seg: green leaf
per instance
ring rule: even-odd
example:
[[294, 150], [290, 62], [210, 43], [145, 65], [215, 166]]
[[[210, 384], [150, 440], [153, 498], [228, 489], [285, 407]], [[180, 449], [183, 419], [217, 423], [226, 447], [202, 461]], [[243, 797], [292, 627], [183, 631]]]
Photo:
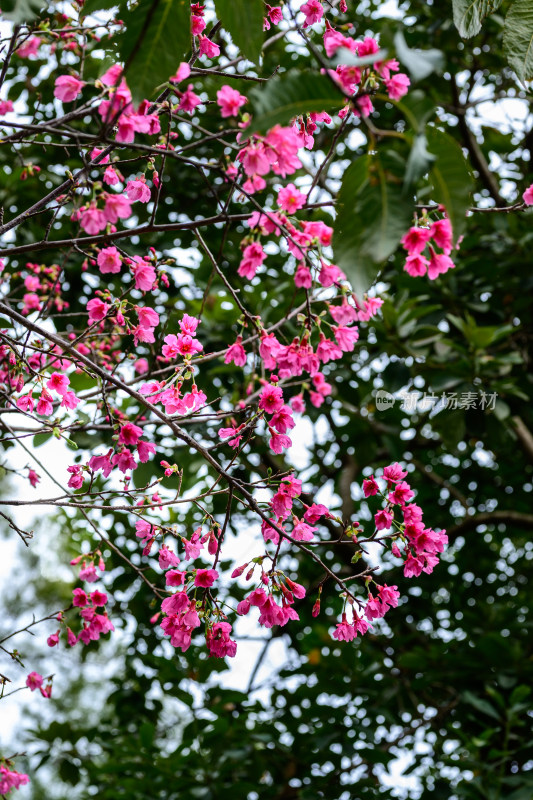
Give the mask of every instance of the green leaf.
[[121, 4], [122, 0], [86, 0], [81, 11], [81, 13], [84, 17], [95, 13], [99, 11], [108, 10], [117, 7]]
[[42, 433], [36, 434], [33, 438], [33, 447], [37, 447], [47, 442], [52, 438], [53, 434], [51, 433]]
[[429, 179], [432, 186], [432, 198], [438, 203], [444, 205], [452, 226], [455, 243], [466, 228], [466, 213], [471, 203], [471, 195], [473, 188], [473, 182], [469, 168], [460, 146], [452, 137], [433, 126], [428, 126], [426, 130], [430, 152], [437, 156], [437, 160], [430, 172]]
[[386, 155], [373, 154], [360, 157], [354, 161], [345, 173], [337, 201], [337, 216], [334, 226], [333, 246], [335, 262], [346, 274], [356, 292], [361, 294], [367, 291], [375, 280], [384, 261], [392, 254], [411, 223], [413, 210], [411, 201], [402, 196], [400, 181], [387, 165]]
[[514, 0], [505, 19], [503, 41], [504, 52], [510, 65], [516, 73], [519, 79], [523, 82], [533, 79], [533, 5], [530, 0]]
[[342, 94], [326, 76], [292, 71], [273, 79], [263, 89], [254, 89], [250, 94], [253, 106], [253, 120], [246, 133], [258, 131], [265, 132], [277, 124], [287, 125], [294, 117], [311, 112], [329, 111], [333, 112], [342, 106], [344, 99]]
[[190, 6], [186, 0], [141, 0], [136, 7], [123, 13], [124, 31], [120, 41], [119, 51], [120, 59], [124, 61], [127, 80], [135, 101], [151, 97], [156, 87], [164, 83], [175, 73], [180, 62], [191, 47], [190, 22]]
[[436, 161], [436, 156], [428, 151], [428, 144], [426, 134], [419, 134], [415, 136], [407, 164], [404, 181], [404, 184], [406, 188], [415, 183], [424, 175], [427, 173], [431, 166]]
[[263, 28], [263, 20], [265, 13], [264, 5], [262, 0], [215, 0], [216, 13], [223, 26], [230, 34], [234, 43], [245, 56], [256, 65], [259, 61], [264, 39]]
[[461, 37], [465, 38], [469, 38], [477, 34], [481, 29], [483, 21], [487, 16], [495, 11], [500, 7], [502, 0], [453, 0], [453, 17], [455, 25]]
[[501, 718], [497, 710], [487, 701], [481, 698], [469, 691], [465, 691], [462, 695], [462, 700], [472, 706], [477, 710], [499, 721]]
[[435, 49], [421, 50], [409, 48], [404, 37], [402, 32], [398, 31], [394, 37], [394, 43], [398, 59], [408, 70], [414, 82], [422, 80], [430, 75], [434, 72], [440, 73], [443, 71], [445, 62], [443, 53], [439, 50]]
[[11, 21], [16, 24], [30, 21], [39, 15], [40, 10], [46, 7], [46, 0], [3, 0], [2, 5], [2, 18]]

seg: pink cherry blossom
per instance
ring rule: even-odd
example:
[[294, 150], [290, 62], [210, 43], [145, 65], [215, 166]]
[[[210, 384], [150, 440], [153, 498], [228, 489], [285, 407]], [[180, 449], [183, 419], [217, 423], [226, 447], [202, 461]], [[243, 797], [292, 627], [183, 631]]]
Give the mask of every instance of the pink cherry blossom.
[[228, 85], [223, 85], [220, 90], [217, 91], [217, 103], [221, 110], [221, 116], [225, 118], [233, 116], [238, 116], [240, 108], [247, 103], [247, 98], [239, 93], [237, 90]]
[[324, 10], [320, 0], [308, 0], [300, 7], [300, 11], [304, 13], [306, 17], [303, 27], [306, 28], [312, 25], [320, 22], [324, 14]]
[[526, 189], [522, 195], [522, 197], [524, 204], [529, 206], [533, 204], [533, 184]]
[[26, 686], [29, 687], [32, 692], [36, 690], [36, 689], [40, 689], [43, 683], [43, 676], [36, 672], [30, 672], [26, 679]]
[[246, 363], [246, 354], [242, 345], [242, 337], [238, 336], [236, 342], [230, 346], [227, 351], [224, 359], [224, 363], [228, 364], [232, 362], [237, 366], [244, 366]]
[[211, 59], [220, 55], [220, 47], [209, 39], [209, 38], [200, 34], [199, 37], [199, 52], [200, 56], [204, 55]]
[[97, 259], [97, 263], [101, 273], [103, 274], [112, 273], [119, 273], [121, 269], [121, 259], [117, 249], [113, 246], [103, 248], [98, 254]]
[[91, 324], [97, 321], [103, 320], [109, 310], [110, 306], [106, 303], [98, 298], [93, 298], [88, 302], [86, 307], [89, 315], [89, 323]]
[[139, 201], [143, 203], [149, 203], [151, 196], [151, 192], [145, 181], [146, 180], [130, 180], [126, 186], [126, 192], [128, 196], [128, 200], [131, 202]]
[[303, 207], [306, 202], [306, 196], [295, 187], [293, 183], [289, 183], [278, 192], [278, 205], [285, 211], [292, 214]]
[[407, 94], [410, 83], [408, 76], [402, 73], [399, 73], [384, 82], [389, 96], [393, 100], [399, 100], [406, 94]]
[[63, 102], [71, 102], [75, 100], [83, 90], [84, 82], [70, 75], [64, 75], [58, 77], [55, 81], [54, 96]]
[[70, 379], [65, 375], [54, 371], [49, 379], [46, 384], [47, 388], [56, 392], [61, 395], [64, 395], [67, 391], [70, 383]]

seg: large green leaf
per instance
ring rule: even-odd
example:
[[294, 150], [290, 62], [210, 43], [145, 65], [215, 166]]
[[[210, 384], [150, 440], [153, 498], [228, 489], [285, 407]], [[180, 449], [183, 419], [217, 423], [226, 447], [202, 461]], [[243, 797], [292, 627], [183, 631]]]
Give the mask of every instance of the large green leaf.
[[287, 124], [296, 116], [311, 112], [327, 111], [332, 112], [337, 110], [343, 105], [344, 99], [342, 94], [326, 76], [312, 73], [304, 73], [292, 71], [268, 82], [264, 88], [253, 90], [250, 94], [253, 106], [253, 122], [246, 132], [265, 131], [277, 124]]
[[2, 18], [11, 21], [15, 24], [31, 21], [38, 15], [41, 9], [45, 8], [47, 4], [46, 0], [3, 0], [2, 5]]
[[481, 29], [483, 21], [487, 16], [495, 11], [500, 7], [502, 0], [453, 0], [453, 19], [459, 33], [463, 38], [469, 38], [477, 34]]
[[533, 3], [529, 0], [515, 0], [511, 6], [505, 20], [503, 42], [506, 57], [519, 78], [523, 82], [533, 79]]
[[425, 50], [415, 49], [409, 48], [406, 42], [402, 32], [398, 31], [394, 37], [394, 43], [398, 59], [408, 70], [413, 80], [416, 81], [422, 80], [434, 72], [441, 73], [443, 70], [445, 61], [443, 53], [439, 50], [434, 48]]
[[215, 7], [217, 15], [224, 28], [229, 32], [234, 43], [249, 60], [255, 63], [259, 62], [262, 47], [264, 39], [263, 28], [263, 21], [265, 14], [265, 8], [262, 0], [215, 0]]
[[452, 225], [454, 239], [455, 243], [466, 228], [466, 212], [471, 203], [471, 194], [473, 190], [473, 181], [467, 162], [460, 146], [454, 138], [433, 126], [427, 126], [426, 133], [430, 152], [435, 155], [437, 159], [429, 174], [429, 179], [432, 186], [431, 198], [444, 206]]
[[83, 5], [81, 12], [84, 17], [104, 10], [109, 10], [120, 5], [125, 5], [124, 0], [86, 0]]
[[352, 163], [345, 174], [337, 200], [337, 215], [334, 226], [333, 248], [335, 261], [346, 274], [356, 292], [362, 294], [369, 289], [376, 278], [383, 263], [394, 251], [412, 222], [413, 204], [402, 195], [401, 183], [388, 167], [384, 156], [374, 154], [360, 157]]
[[431, 166], [436, 161], [436, 156], [428, 151], [428, 143], [425, 133], [419, 133], [414, 138], [406, 169], [404, 183], [406, 188], [417, 182], [421, 177], [427, 173]]
[[136, 101], [151, 97], [156, 87], [168, 80], [175, 72], [181, 60], [190, 49], [191, 40], [190, 31], [190, 6], [187, 0], [140, 0], [137, 6], [123, 14], [124, 30], [120, 43], [120, 58], [124, 61], [128, 84]]

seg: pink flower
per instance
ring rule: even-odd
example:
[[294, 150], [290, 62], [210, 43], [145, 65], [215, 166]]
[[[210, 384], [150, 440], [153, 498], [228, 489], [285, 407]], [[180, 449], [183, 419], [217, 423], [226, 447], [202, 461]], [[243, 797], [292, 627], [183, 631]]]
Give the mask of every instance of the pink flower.
[[300, 142], [297, 132], [291, 127], [283, 127], [277, 125], [270, 130], [265, 138], [265, 153], [268, 159], [271, 163], [271, 168], [274, 173], [283, 177], [293, 173], [302, 166], [298, 158], [298, 151], [300, 147]]
[[280, 207], [285, 211], [289, 213], [293, 213], [302, 208], [305, 204], [306, 200], [306, 196], [295, 187], [293, 183], [290, 183], [279, 191], [277, 200]]
[[170, 570], [166, 573], [166, 577], [165, 581], [167, 586], [177, 586], [184, 585], [186, 578], [186, 572], [178, 570]]
[[117, 249], [113, 246], [103, 248], [98, 254], [97, 259], [97, 263], [101, 273], [103, 274], [110, 273], [119, 273], [121, 268], [121, 259]]
[[108, 598], [106, 594], [95, 589], [90, 595], [91, 604], [94, 608], [101, 607], [105, 606], [108, 602]]
[[36, 488], [38, 483], [41, 479], [39, 475], [34, 470], [30, 468], [27, 476], [30, 483], [33, 488]]
[[371, 478], [363, 480], [363, 493], [366, 498], [377, 494], [379, 490], [379, 486], [374, 477], [372, 476]]
[[63, 102], [71, 102], [75, 100], [81, 92], [85, 83], [81, 81], [73, 76], [68, 75], [64, 75], [58, 77], [55, 81], [54, 96]]
[[217, 57], [220, 53], [220, 47], [209, 39], [209, 38], [200, 34], [199, 37], [199, 52], [200, 56], [204, 55], [210, 58]]
[[415, 227], [411, 227], [407, 233], [402, 237], [401, 242], [404, 248], [408, 251], [410, 255], [415, 255], [419, 254], [424, 250], [427, 243], [431, 237], [431, 231], [429, 228]]
[[456, 266], [448, 255], [442, 254], [432, 253], [428, 268], [428, 276], [430, 280], [434, 280], [441, 274], [446, 273], [449, 269], [453, 269]]
[[303, 263], [299, 263], [297, 267], [296, 272], [294, 278], [295, 285], [299, 288], [309, 289], [312, 285], [312, 275], [308, 267]]
[[266, 257], [266, 254], [259, 242], [254, 242], [244, 247], [243, 256], [238, 269], [238, 273], [241, 277], [245, 277], [251, 280], [255, 275], [258, 267], [261, 266]]
[[450, 253], [453, 247], [453, 240], [451, 224], [448, 218], [444, 218], [434, 222], [431, 226], [430, 233], [437, 246], [443, 249], [446, 254]]
[[327, 27], [323, 38], [326, 55], [330, 58], [335, 54], [338, 49], [343, 48], [347, 49], [354, 54], [356, 50], [356, 44], [353, 39], [344, 36], [339, 32], [329, 27]]
[[386, 530], [390, 528], [392, 524], [393, 518], [392, 514], [385, 510], [379, 510], [374, 516], [376, 530]]
[[278, 24], [283, 20], [283, 15], [281, 7], [270, 7], [267, 3], [267, 8], [268, 16], [273, 24]]
[[139, 320], [139, 325], [144, 328], [149, 328], [156, 327], [159, 323], [159, 314], [153, 309], [149, 307], [141, 307], [137, 306], [136, 309]]
[[407, 94], [410, 83], [408, 76], [402, 73], [400, 73], [385, 81], [385, 85], [390, 98], [393, 100], [398, 100]]
[[273, 414], [279, 411], [283, 406], [283, 392], [281, 387], [269, 384], [262, 389], [258, 406], [269, 414]]
[[306, 17], [303, 27], [306, 28], [316, 23], [320, 22], [324, 14], [324, 10], [320, 0], [307, 0], [307, 2], [300, 7], [300, 11], [304, 13]]
[[137, 467], [137, 463], [134, 458], [132, 454], [128, 449], [125, 449], [120, 452], [114, 455], [111, 460], [115, 467], [116, 465], [121, 472], [125, 473], [129, 470], [133, 470]]
[[239, 93], [238, 90], [234, 89], [228, 85], [223, 85], [220, 90], [217, 91], [217, 103], [221, 109], [221, 116], [225, 118], [233, 116], [238, 116], [240, 107], [241, 107], [247, 102], [247, 98]]
[[136, 444], [138, 457], [140, 462], [144, 463], [148, 462], [150, 456], [156, 452], [156, 448], [155, 444], [142, 440], [141, 440]]
[[10, 100], [6, 100], [4, 101], [0, 101], [0, 116], [3, 116], [2, 117], [6, 114], [13, 111], [13, 102]]
[[194, 584], [198, 587], [206, 588], [210, 588], [213, 584], [215, 580], [219, 577], [219, 573], [214, 569], [197, 569], [195, 575], [194, 580]]
[[532, 183], [525, 191], [522, 195], [522, 198], [525, 205], [533, 205], [533, 185]]
[[104, 85], [109, 87], [113, 87], [119, 84], [123, 71], [123, 67], [119, 64], [114, 64], [101, 76], [100, 80]]
[[155, 530], [153, 525], [147, 521], [143, 519], [138, 519], [135, 524], [136, 530], [136, 536], [141, 539], [147, 539], [151, 538], [154, 534]]
[[354, 348], [355, 344], [359, 338], [359, 334], [357, 326], [351, 328], [347, 327], [333, 327], [333, 331], [338, 344], [342, 351], [347, 352], [351, 352]]
[[59, 641], [59, 631], [57, 631], [57, 632], [49, 636], [47, 640], [48, 647], [52, 647], [57, 645]]
[[236, 656], [237, 643], [229, 638], [232, 629], [230, 624], [226, 622], [217, 622], [213, 627], [206, 635], [206, 642], [210, 655], [222, 658], [227, 656], [232, 657]]
[[86, 593], [83, 589], [79, 588], [75, 588], [72, 593], [73, 595], [72, 605], [76, 607], [82, 608], [87, 606], [88, 602], [88, 598]]
[[80, 225], [84, 231], [90, 235], [96, 235], [106, 228], [107, 222], [106, 216], [102, 210], [98, 209], [95, 205], [92, 205], [83, 210], [80, 216]]
[[156, 273], [154, 267], [149, 263], [139, 256], [135, 256], [133, 265], [131, 263], [131, 269], [133, 273], [135, 282], [135, 288], [144, 291], [150, 291], [153, 287], [156, 280]]
[[405, 481], [400, 481], [396, 486], [393, 492], [389, 493], [388, 498], [389, 503], [401, 505], [405, 504], [414, 497], [414, 493]]
[[174, 359], [179, 355], [188, 357], [203, 350], [203, 346], [198, 340], [187, 334], [179, 333], [178, 335], [170, 334], [164, 338], [165, 344], [162, 349], [162, 353], [165, 358]]
[[174, 76], [170, 78], [170, 82], [177, 83], [187, 79], [190, 75], [191, 70], [190, 65], [186, 62], [181, 62]]
[[273, 452], [277, 454], [281, 454], [284, 449], [289, 449], [292, 445], [292, 440], [287, 436], [283, 434], [276, 433], [270, 428], [271, 437], [269, 441], [269, 445]]
[[49, 389], [57, 392], [58, 394], [63, 395], [66, 393], [70, 382], [69, 378], [65, 375], [54, 371], [49, 379], [46, 384]]
[[190, 113], [192, 113], [197, 106], [201, 104], [202, 100], [198, 95], [194, 93], [192, 84], [190, 84], [186, 90], [181, 94], [180, 102], [178, 108], [183, 111]]
[[408, 256], [404, 265], [404, 270], [412, 277], [421, 277], [426, 274], [429, 262], [428, 262], [427, 258], [420, 254], [413, 254]]
[[194, 36], [198, 36], [206, 27], [206, 23], [202, 16], [191, 14], [191, 31]]
[[275, 429], [278, 433], [283, 434], [294, 428], [296, 424], [292, 415], [292, 409], [285, 404], [279, 411], [274, 414], [270, 421], [270, 426]]
[[115, 224], [119, 219], [126, 219], [130, 217], [132, 212], [129, 198], [121, 194], [105, 194], [105, 205], [104, 214], [108, 222]]
[[304, 515], [305, 520], [312, 525], [316, 522], [323, 516], [330, 517], [327, 507], [321, 504], [317, 504], [313, 503], [306, 511]]
[[224, 363], [228, 364], [233, 361], [236, 366], [244, 366], [246, 363], [246, 354], [242, 345], [242, 336], [238, 336], [236, 342], [228, 348], [225, 356]]
[[158, 556], [159, 565], [161, 569], [167, 569], [178, 565], [180, 560], [178, 556], [164, 544], [160, 550]]
[[132, 445], [136, 445], [143, 432], [141, 427], [137, 426], [130, 422], [128, 422], [120, 428], [119, 438], [119, 442], [128, 446]]
[[41, 42], [40, 37], [36, 36], [32, 36], [26, 41], [16, 50], [16, 54], [21, 58], [28, 58], [31, 56], [36, 55], [39, 49]]
[[146, 180], [132, 180], [127, 183], [126, 188], [126, 192], [128, 196], [128, 200], [131, 202], [139, 201], [143, 203], [149, 203], [151, 196], [151, 192], [145, 181]]
[[89, 315], [89, 323], [91, 324], [97, 321], [103, 320], [107, 313], [110, 307], [108, 304], [97, 298], [94, 298], [88, 302], [86, 307]]
[[329, 265], [322, 261], [322, 267], [318, 277], [319, 282], [324, 288], [328, 288], [346, 277], [339, 267], [333, 264], [329, 264]]
[[27, 675], [26, 681], [26, 686], [29, 687], [32, 692], [36, 690], [36, 689], [40, 689], [43, 683], [43, 678], [38, 672], [32, 672]]
[[389, 488], [391, 488], [391, 484], [395, 484], [402, 480], [406, 477], [408, 473], [402, 467], [398, 462], [394, 462], [383, 469], [383, 478], [388, 481]]
[[52, 396], [43, 388], [36, 407], [36, 414], [43, 416], [48, 416], [53, 412], [53, 407]]
[[335, 638], [339, 641], [351, 641], [357, 636], [357, 632], [354, 626], [347, 622], [345, 617], [342, 622], [337, 624], [336, 629], [333, 634], [333, 638]]
[[297, 541], [312, 541], [314, 537], [314, 532], [316, 529], [312, 526], [302, 521], [298, 521], [295, 525], [292, 533], [292, 537]]

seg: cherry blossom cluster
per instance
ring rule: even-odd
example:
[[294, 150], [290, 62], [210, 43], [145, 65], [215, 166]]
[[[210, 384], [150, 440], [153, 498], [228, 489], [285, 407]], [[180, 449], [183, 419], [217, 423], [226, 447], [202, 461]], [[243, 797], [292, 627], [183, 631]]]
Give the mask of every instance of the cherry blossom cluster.
[[[408, 255], [403, 269], [412, 277], [421, 277], [427, 274], [429, 280], [434, 280], [440, 275], [456, 267], [450, 256], [454, 248], [452, 229], [449, 219], [445, 216], [432, 222], [424, 215], [422, 219], [422, 224], [411, 227], [403, 237], [401, 242]], [[443, 251], [437, 252], [436, 247]], [[459, 248], [458, 242], [455, 249]]]
[[4, 763], [0, 763], [0, 795], [4, 796], [13, 789], [17, 789], [29, 783], [30, 780], [28, 775], [10, 769], [11, 761], [5, 762]]
[[[27, 327], [21, 336], [12, 327], [0, 331], [0, 384], [6, 405], [44, 432], [74, 447], [77, 429], [107, 431], [101, 451], [81, 452], [67, 468], [65, 506], [83, 497], [95, 512], [104, 498], [123, 503], [129, 511], [131, 538], [142, 552], [143, 569], [129, 563], [157, 597], [158, 611], [150, 620], [173, 647], [185, 652], [202, 632], [210, 657], [236, 656], [239, 618], [257, 612], [258, 624], [270, 629], [299, 619], [298, 604], [315, 591], [313, 614], [318, 616], [326, 579], [336, 585], [342, 602], [340, 620], [331, 633], [338, 640], [352, 641], [399, 603], [398, 587], [376, 583], [371, 566], [347, 579], [334, 574], [319, 554], [326, 530], [353, 549], [352, 564], [364, 558], [366, 545], [374, 542], [403, 560], [406, 577], [432, 571], [446, 542], [445, 533], [426, 529], [401, 466], [393, 464], [363, 484], [364, 497], [381, 496], [385, 506], [374, 514], [375, 531], [366, 537], [360, 523], [343, 520], [322, 503], [307, 502], [301, 478], [289, 470], [245, 488], [229, 470], [242, 452], [266, 444], [276, 456], [291, 450], [298, 415], [305, 414], [307, 403], [319, 410], [333, 393], [332, 366], [355, 349], [365, 325], [379, 314], [381, 298], [355, 295], [331, 252], [333, 229], [322, 220], [304, 218], [313, 207], [297, 174], [320, 126], [335, 123], [326, 111], [315, 111], [254, 134], [250, 99], [226, 82], [209, 98], [201, 79], [221, 50], [208, 30], [204, 5], [191, 4], [192, 58], [179, 64], [158, 99], [134, 102], [121, 64], [116, 63], [90, 82], [86, 70], [74, 71], [75, 57], [89, 57], [87, 45], [97, 34], [70, 29], [53, 35], [44, 29], [14, 48], [15, 58], [36, 59], [60, 47], [69, 52], [68, 69], [52, 79], [54, 100], [70, 116], [82, 104], [97, 123], [95, 135], [75, 141], [83, 167], [54, 200], [53, 219], [72, 232], [67, 249], [90, 293], [75, 321], [62, 294], [65, 281], [63, 254], [54, 253], [49, 263], [2, 264], [1, 296]], [[165, 290], [172, 286], [174, 260], [152, 247], [149, 237], [161, 221], [165, 157], [178, 156], [185, 139], [192, 155], [199, 117], [208, 107], [217, 120], [211, 137], [225, 148], [218, 161], [195, 161], [228, 192], [226, 209], [214, 221], [245, 220], [240, 257], [227, 270], [211, 259], [241, 315], [219, 353], [208, 352], [199, 316], [184, 313], [173, 328], [167, 326]], [[393, 101], [405, 96], [410, 82], [395, 59], [385, 59], [374, 37], [355, 38], [350, 24], [337, 31], [326, 17], [322, 0], [306, 0], [293, 18], [290, 6], [265, 6], [264, 29], [295, 19], [307, 38], [313, 31], [322, 38], [322, 71], [338, 96], [337, 118], [358, 124], [373, 111], [373, 99], [381, 89]], [[107, 613], [108, 593], [92, 586], [106, 575], [100, 549], [73, 558], [83, 585], [73, 589], [70, 606], [46, 618], [55, 622], [48, 646], [90, 644], [115, 629]], [[209, 494], [193, 500], [205, 516], [193, 531], [168, 523], [165, 511], [179, 500], [182, 474], [179, 465], [161, 459], [163, 440], [154, 427], [161, 424], [215, 469], [218, 488], [229, 500], [224, 524], [209, 512]], [[277, 247], [302, 303], [271, 326], [245, 308], [244, 283], [258, 283], [273, 266], [268, 254]], [[404, 237], [410, 274], [441, 274], [453, 248], [448, 219], [430, 223], [427, 216]], [[235, 494], [257, 521], [258, 555], [224, 575], [224, 540]], [[243, 370], [246, 386], [239, 399], [218, 396], [202, 379], [202, 363], [208, 359]], [[305, 586], [285, 566], [285, 555], [298, 551], [326, 575], [316, 590]], [[50, 698], [53, 684], [34, 671], [26, 677], [26, 687]], [[0, 795], [28, 780], [0, 765]], [[152, 483], [136, 487], [134, 471], [157, 455]], [[39, 167], [25, 160], [21, 178], [39, 180]], [[0, 99], [0, 117], [19, 113], [15, 104]], [[23, 476], [37, 489], [42, 476], [29, 465]], [[203, 430], [196, 439], [179, 428], [193, 421]], [[129, 250], [133, 233], [142, 240], [134, 256]], [[52, 224], [39, 244], [50, 250]], [[162, 585], [151, 582], [147, 569], [154, 569]], [[348, 5], [341, 0], [337, 8], [344, 14]], [[241, 597], [245, 597], [233, 608], [231, 596]], [[170, 481], [176, 491], [165, 493]]]

